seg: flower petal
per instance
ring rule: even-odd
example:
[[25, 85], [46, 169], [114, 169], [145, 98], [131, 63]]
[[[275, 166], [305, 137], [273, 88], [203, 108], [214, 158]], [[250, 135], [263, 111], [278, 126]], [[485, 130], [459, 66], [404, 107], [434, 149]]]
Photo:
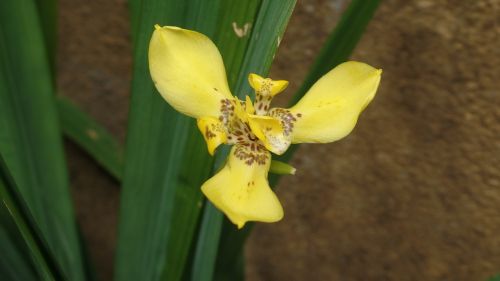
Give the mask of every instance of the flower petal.
[[268, 116], [248, 115], [248, 119], [250, 127], [255, 136], [261, 140], [266, 148], [270, 151], [278, 155], [282, 154], [287, 150], [291, 143], [291, 138], [285, 134], [284, 130], [282, 126], [281, 121], [275, 118]]
[[203, 117], [197, 119], [197, 123], [198, 127], [202, 134], [207, 144], [208, 149], [210, 154], [213, 155], [216, 148], [221, 144], [226, 143], [227, 139], [227, 135], [224, 130], [222, 122], [218, 118], [210, 117]]
[[289, 109], [290, 113], [297, 117], [293, 124], [292, 143], [322, 143], [331, 142], [343, 138], [351, 132], [355, 125], [359, 115], [362, 111], [374, 97], [380, 81], [382, 71], [363, 63], [351, 61], [341, 64], [319, 79], [296, 105]]
[[247, 94], [245, 104], [245, 109], [247, 114], [253, 114], [255, 113], [255, 109], [251, 100], [249, 96]]
[[248, 79], [251, 86], [255, 91], [255, 111], [257, 115], [266, 115], [269, 109], [272, 98], [279, 93], [285, 90], [289, 83], [285, 80], [273, 80], [269, 78], [264, 78], [256, 74], [250, 73]]
[[267, 176], [270, 164], [270, 153], [262, 149], [260, 152], [253, 151], [242, 145], [234, 145], [231, 151], [226, 164], [222, 170], [203, 184], [202, 191], [213, 204], [228, 216], [229, 219], [240, 228], [248, 221], [275, 222], [281, 220], [283, 216], [283, 209], [278, 199], [268, 184]]
[[285, 90], [289, 83], [288, 81], [284, 80], [273, 80], [269, 78], [265, 78], [258, 75], [254, 73], [250, 73], [248, 79], [251, 86], [256, 92], [265, 96], [271, 96], [273, 97], [278, 94]]
[[149, 66], [151, 75], [156, 87], [164, 99], [173, 107], [182, 113], [195, 118], [210, 116], [215, 117], [219, 115], [220, 101], [225, 98], [232, 99], [227, 80], [222, 58], [217, 48], [211, 40], [203, 34], [193, 31], [170, 26], [160, 27], [156, 25], [150, 42], [149, 51]]

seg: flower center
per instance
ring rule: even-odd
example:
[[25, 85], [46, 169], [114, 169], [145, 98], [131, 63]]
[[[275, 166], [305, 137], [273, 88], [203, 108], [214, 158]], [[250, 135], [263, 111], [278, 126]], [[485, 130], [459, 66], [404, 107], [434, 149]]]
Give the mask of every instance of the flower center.
[[227, 143], [230, 144], [237, 145], [235, 152], [235, 156], [242, 160], [244, 160], [246, 164], [251, 165], [255, 163], [260, 165], [264, 165], [268, 159], [269, 155], [264, 145], [251, 130], [246, 112], [247, 104], [235, 98], [236, 99], [225, 99], [221, 100], [221, 106], [219, 119], [222, 123], [227, 137]]

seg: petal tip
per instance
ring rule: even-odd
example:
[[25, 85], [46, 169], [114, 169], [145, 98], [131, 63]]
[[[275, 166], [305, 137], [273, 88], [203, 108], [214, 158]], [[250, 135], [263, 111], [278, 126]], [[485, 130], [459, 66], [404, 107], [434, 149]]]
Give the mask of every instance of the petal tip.
[[248, 80], [250, 85], [254, 90], [259, 91], [262, 81], [264, 78], [259, 75], [254, 73], [250, 73], [248, 76]]
[[155, 30], [158, 30], [163, 28], [159, 25], [159, 24], [155, 24], [154, 26]]
[[276, 80], [278, 81], [273, 81], [273, 85], [271, 90], [271, 94], [272, 96], [276, 96], [278, 94], [282, 92], [288, 87], [289, 83], [289, 81], [285, 80]]

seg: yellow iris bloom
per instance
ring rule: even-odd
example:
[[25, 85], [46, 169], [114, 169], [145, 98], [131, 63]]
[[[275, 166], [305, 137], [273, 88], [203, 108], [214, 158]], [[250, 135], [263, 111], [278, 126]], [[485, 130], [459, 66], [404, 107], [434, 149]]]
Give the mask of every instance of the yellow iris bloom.
[[349, 134], [353, 129], [361, 112], [374, 97], [379, 84], [382, 71], [363, 63], [350, 61], [339, 65], [319, 79], [296, 105], [290, 108], [271, 108], [270, 104], [273, 97], [284, 90], [288, 86], [288, 81], [264, 78], [256, 74], [249, 74], [249, 82], [256, 96], [253, 104], [248, 95], [245, 101], [240, 100], [231, 94], [228, 85], [223, 60], [217, 48], [209, 38], [197, 32], [170, 26], [161, 27], [157, 25], [151, 39], [149, 50], [149, 62], [150, 72], [155, 85], [162, 97], [174, 108], [180, 112], [197, 119], [198, 126], [206, 141], [209, 153], [213, 155], [217, 147], [222, 144], [233, 145], [227, 163], [218, 173], [204, 183], [201, 188], [203, 192], [214, 205], [227, 215], [230, 220], [240, 228], [248, 221], [275, 222], [283, 218], [283, 209], [277, 197], [269, 186], [267, 178], [271, 160], [271, 152], [279, 155], [285, 152], [291, 143], [325, 143], [338, 140]]

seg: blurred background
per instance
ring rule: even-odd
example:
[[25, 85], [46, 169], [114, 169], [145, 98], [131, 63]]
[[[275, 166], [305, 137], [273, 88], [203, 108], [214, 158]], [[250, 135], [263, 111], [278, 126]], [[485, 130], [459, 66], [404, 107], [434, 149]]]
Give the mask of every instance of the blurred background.
[[[246, 274], [248, 280], [452, 280], [457, 281], [484, 280], [500, 271], [500, 0], [469, 1], [383, 0], [352, 57], [384, 70], [381, 86], [375, 99], [362, 115], [357, 127], [350, 136], [334, 144], [301, 146], [291, 162], [298, 170], [296, 175], [283, 177], [276, 191], [285, 209], [285, 220], [275, 224], [257, 224], [246, 247]], [[58, 92], [69, 97], [124, 142], [126, 130], [132, 62], [127, 4], [125, 0], [59, 0]], [[111, 281], [116, 237], [119, 202], [119, 185], [76, 145], [66, 142], [72, 189], [79, 222], [99, 276]], [[295, 9], [272, 68], [271, 78], [290, 80], [289, 96], [297, 89], [326, 37], [349, 2], [345, 0], [300, 0]]]

